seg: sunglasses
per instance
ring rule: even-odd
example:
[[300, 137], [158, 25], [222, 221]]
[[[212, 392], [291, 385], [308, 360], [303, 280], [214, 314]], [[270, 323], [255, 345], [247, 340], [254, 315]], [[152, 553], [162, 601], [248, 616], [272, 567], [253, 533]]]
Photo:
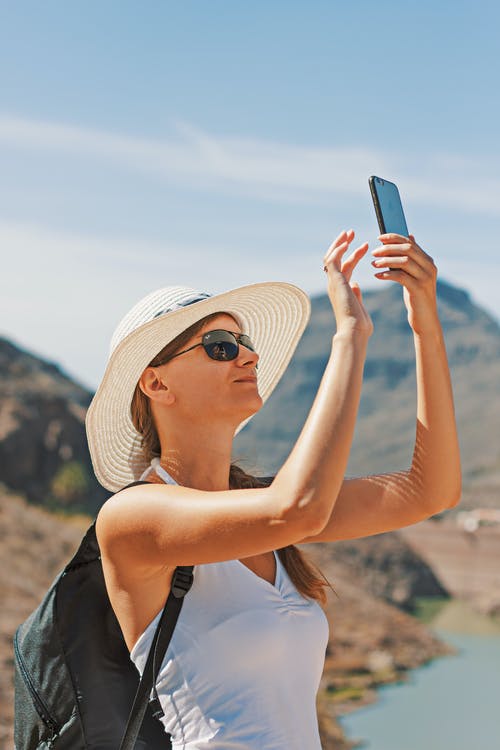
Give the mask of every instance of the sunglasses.
[[165, 360], [161, 362], [157, 366], [164, 364], [172, 359], [193, 349], [202, 346], [210, 358], [219, 361], [228, 361], [236, 359], [239, 353], [239, 346], [241, 345], [255, 353], [255, 349], [250, 339], [246, 334], [237, 334], [221, 329], [217, 329], [203, 334], [201, 343], [196, 344], [180, 352], [169, 357]]

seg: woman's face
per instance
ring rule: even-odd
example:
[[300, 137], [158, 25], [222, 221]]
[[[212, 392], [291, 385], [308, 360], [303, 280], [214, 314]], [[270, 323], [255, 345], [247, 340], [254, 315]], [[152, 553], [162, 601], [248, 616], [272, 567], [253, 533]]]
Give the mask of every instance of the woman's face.
[[[176, 357], [158, 368], [162, 379], [175, 398], [173, 404], [178, 415], [192, 421], [232, 423], [235, 428], [241, 421], [254, 414], [261, 408], [263, 402], [258, 392], [256, 369], [259, 355], [241, 345], [236, 359], [227, 361], [212, 360], [201, 345]], [[181, 351], [201, 342], [203, 334], [211, 330], [221, 329], [235, 333], [246, 333], [230, 315], [222, 314], [210, 321], [182, 347]]]

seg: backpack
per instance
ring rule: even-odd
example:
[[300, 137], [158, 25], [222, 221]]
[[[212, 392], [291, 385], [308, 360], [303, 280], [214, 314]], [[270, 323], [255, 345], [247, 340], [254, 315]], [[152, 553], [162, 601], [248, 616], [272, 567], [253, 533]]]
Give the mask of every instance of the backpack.
[[[183, 600], [192, 583], [192, 566], [179, 566], [175, 572], [171, 590], [156, 632], [142, 679], [131, 660], [119, 625], [109, 600], [103, 574], [94, 521], [86, 533], [76, 554], [55, 579], [39, 606], [17, 629], [14, 637], [15, 703], [14, 737], [16, 750], [136, 750], [165, 750], [171, 746], [170, 736], [158, 720], [161, 713], [154, 682], [176, 622]], [[150, 703], [149, 699], [152, 687], [155, 699]], [[148, 482], [132, 482], [127, 487]]]

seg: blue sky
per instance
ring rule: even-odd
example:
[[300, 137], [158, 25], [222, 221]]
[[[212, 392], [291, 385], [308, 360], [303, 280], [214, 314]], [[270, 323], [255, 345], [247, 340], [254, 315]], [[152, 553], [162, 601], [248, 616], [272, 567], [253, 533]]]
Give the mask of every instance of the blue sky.
[[[0, 236], [3, 264], [0, 286], [0, 332], [22, 346], [57, 362], [87, 387], [96, 387], [104, 371], [111, 334], [122, 315], [142, 296], [163, 285], [182, 283], [212, 292], [263, 280], [287, 280], [314, 294], [326, 291], [321, 257], [340, 229], [351, 227], [374, 248], [378, 232], [368, 189], [368, 175], [376, 174], [398, 182], [410, 230], [435, 261], [441, 278], [468, 290], [475, 302], [500, 318], [498, 230], [500, 222], [498, 55], [499, 9], [489, 2], [272, 2], [224, 0], [169, 2], [0, 2]], [[367, 256], [354, 274], [364, 290], [395, 282], [376, 280]]]

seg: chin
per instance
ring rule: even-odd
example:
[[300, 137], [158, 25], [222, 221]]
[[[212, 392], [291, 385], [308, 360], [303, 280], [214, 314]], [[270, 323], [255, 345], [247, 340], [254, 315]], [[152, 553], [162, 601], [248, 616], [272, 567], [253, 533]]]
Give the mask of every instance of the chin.
[[257, 413], [263, 407], [263, 400], [259, 395], [255, 400], [253, 405], [248, 407], [246, 410], [242, 410], [239, 416], [240, 422], [251, 417]]

